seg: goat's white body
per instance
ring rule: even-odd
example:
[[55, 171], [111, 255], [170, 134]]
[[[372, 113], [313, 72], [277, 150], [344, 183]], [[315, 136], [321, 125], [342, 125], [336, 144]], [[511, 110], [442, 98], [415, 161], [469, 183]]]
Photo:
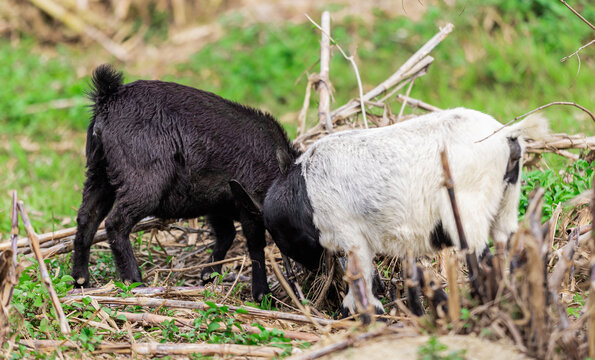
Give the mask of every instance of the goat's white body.
[[[478, 142], [503, 126], [491, 116], [476, 111], [459, 108], [430, 114], [391, 126], [366, 130], [348, 131], [330, 135], [316, 142], [296, 162], [301, 163], [313, 211], [313, 222], [320, 231], [320, 244], [329, 250], [343, 250], [356, 249], [371, 295], [372, 261], [376, 253], [403, 257], [409, 250], [415, 257], [436, 251], [431, 242], [431, 233], [440, 221], [444, 230], [458, 248], [458, 237], [451, 205], [444, 184], [444, 177], [440, 159], [440, 150], [446, 147], [460, 213], [468, 243], [472, 250], [481, 251], [486, 245], [490, 234], [495, 241], [505, 241], [517, 228], [517, 212], [520, 190], [520, 179], [514, 184], [505, 183], [504, 179], [510, 152], [507, 137], [519, 128], [506, 128], [483, 141]], [[351, 289], [343, 304], [354, 310]]]

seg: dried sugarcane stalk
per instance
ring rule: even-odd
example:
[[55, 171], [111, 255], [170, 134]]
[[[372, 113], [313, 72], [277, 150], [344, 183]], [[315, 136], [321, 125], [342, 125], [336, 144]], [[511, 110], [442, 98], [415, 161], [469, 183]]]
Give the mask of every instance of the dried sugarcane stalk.
[[453, 255], [450, 251], [446, 251], [446, 258], [447, 278], [449, 290], [448, 303], [448, 315], [451, 323], [456, 327], [457, 323], [460, 318], [460, 299], [458, 287], [458, 264], [456, 255]]
[[[158, 325], [166, 321], [174, 321], [179, 325], [194, 327], [194, 319], [181, 318], [148, 313], [134, 313], [118, 311], [114, 316], [124, 316], [128, 322], [138, 322], [142, 324], [147, 324]], [[318, 335], [304, 332], [287, 330], [282, 330], [287, 338], [294, 340], [298, 340], [312, 342], [316, 342], [321, 339]], [[241, 330], [235, 326], [231, 327], [231, 331], [236, 333], [245, 332], [253, 334], [259, 334], [263, 331], [258, 327], [240, 324]], [[202, 324], [201, 326], [202, 330], [207, 328], [207, 324]], [[264, 327], [265, 330], [271, 331], [274, 329], [269, 327]]]
[[[188, 235], [188, 245], [191, 246], [195, 245], [198, 239], [198, 233], [191, 233], [189, 234]], [[198, 220], [195, 218], [189, 220], [189, 227], [196, 229], [198, 228]]]
[[[355, 99], [336, 109], [331, 112], [331, 118], [333, 123], [340, 119], [343, 119], [353, 115], [363, 110], [361, 104], [371, 101], [374, 98], [384, 93], [404, 80], [416, 76], [420, 76], [419, 72], [426, 68], [434, 59], [427, 55], [453, 30], [454, 26], [449, 23], [415, 53], [394, 73], [390, 77], [366, 94], [357, 99]], [[300, 136], [295, 139], [294, 143], [300, 144], [320, 131], [321, 129], [320, 123], [315, 126], [306, 132], [300, 132]], [[419, 65], [424, 65], [420, 68], [419, 69]], [[418, 68], [419, 70], [411, 71]], [[305, 124], [301, 121], [300, 124]]]
[[[124, 354], [151, 355], [155, 356], [176, 355], [185, 355], [195, 353], [199, 353], [203, 355], [238, 356], [262, 357], [269, 358], [280, 355], [283, 351], [283, 349], [276, 347], [249, 345], [223, 344], [209, 344], [205, 343], [199, 344], [185, 343], [181, 344], [175, 343], [125, 343], [101, 342], [94, 350], [95, 354], [105, 353]], [[69, 340], [21, 340], [20, 344], [36, 350], [52, 350], [58, 348], [69, 348], [75, 350], [81, 349], [77, 342]]]
[[18, 208], [30, 241], [30, 245], [38, 262], [40, 272], [42, 281], [48, 292], [60, 324], [61, 332], [66, 336], [70, 335], [71, 330], [61, 305], [60, 301], [54, 288], [42, 255], [41, 252], [37, 237], [31, 224], [27, 213], [22, 202], [18, 202]]
[[[591, 280], [589, 292], [589, 298], [587, 310], [588, 318], [587, 317], [588, 325], [589, 352], [591, 359], [595, 359], [595, 230], [592, 228], [591, 255], [590, 264], [591, 276]], [[595, 223], [595, 181], [593, 181], [593, 197], [591, 201], [591, 218], [593, 223]]]
[[[76, 226], [51, 232], [37, 235], [40, 246], [43, 248], [48, 246], [48, 242], [53, 241], [72, 242], [76, 233]], [[155, 218], [150, 218], [139, 222], [133, 229], [131, 233], [148, 230], [154, 228], [161, 228], [171, 222]], [[28, 248], [28, 238], [24, 237], [17, 240], [16, 244], [18, 253], [30, 253], [30, 248]], [[105, 240], [106, 238], [104, 227], [102, 223], [99, 228], [94, 240], [94, 243]], [[12, 246], [10, 242], [0, 243], [0, 251], [8, 249]], [[101, 241], [97, 239], [101, 237]]]
[[[403, 80], [403, 75], [426, 56], [453, 30], [454, 26], [450, 23], [445, 26], [413, 55], [392, 75], [386, 80], [370, 91], [363, 96], [363, 101], [369, 101], [381, 94], [385, 92], [392, 87]], [[356, 108], [359, 104], [349, 103], [331, 112], [331, 116], [334, 118], [343, 118], [348, 116], [352, 109]]]
[[439, 108], [430, 104], [426, 103], [421, 100], [416, 99], [400, 94], [398, 94], [396, 99], [400, 102], [404, 103], [406, 102], [409, 106], [414, 108], [418, 108], [431, 112], [441, 111], [443, 110]]
[[272, 266], [273, 271], [279, 282], [284, 289], [287, 294], [292, 300], [297, 307], [305, 316], [309, 321], [311, 323], [319, 329], [317, 330], [323, 330], [322, 325], [312, 316], [308, 306], [303, 305], [298, 299], [296, 295], [292, 290], [291, 287], [284, 278], [282, 273], [278, 266], [274, 257], [273, 252], [267, 249], [267, 255]]
[[[201, 295], [207, 287], [203, 286], [198, 286], [176, 287], [139, 287], [135, 288], [130, 291], [133, 295], [146, 297], [163, 296], [186, 296]], [[67, 295], [105, 295], [113, 293], [117, 293], [119, 289], [116, 289], [112, 282], [111, 282], [100, 288], [75, 288], [69, 291]], [[217, 292], [220, 288], [216, 288]]]
[[[130, 297], [126, 298], [101, 296], [89, 296], [77, 295], [75, 296], [67, 296], [60, 298], [64, 303], [68, 304], [72, 302], [82, 302], [84, 298], [89, 297], [96, 300], [101, 304], [126, 305], [131, 305], [151, 307], [162, 307], [188, 309], [197, 309], [206, 310], [210, 308], [209, 305], [201, 301], [193, 301], [175, 300], [159, 298], [137, 297]], [[306, 323], [311, 323], [312, 319], [323, 326], [336, 324], [338, 321], [316, 317], [309, 317], [297, 314], [275, 311], [271, 311], [248, 307], [244, 307], [229, 305], [228, 307], [231, 311], [235, 311], [241, 309], [251, 316], [277, 320], [282, 320]], [[219, 307], [225, 305], [221, 304], [214, 304]]]
[[533, 153], [553, 152], [566, 149], [584, 149], [595, 150], [595, 136], [589, 137], [585, 137], [584, 135], [552, 134], [546, 137], [545, 139], [533, 142], [527, 143], [527, 151]]
[[484, 289], [479, 279], [480, 277], [480, 270], [477, 258], [474, 252], [469, 254], [469, 248], [464, 231], [459, 212], [454, 191], [454, 182], [452, 178], [448, 161], [447, 149], [445, 147], [441, 152], [441, 160], [445, 178], [444, 184], [447, 189], [452, 208], [456, 226], [459, 237], [459, 242], [462, 250], [467, 250], [465, 255], [468, 267], [469, 267], [469, 278], [476, 295], [485, 302], [489, 299], [486, 298]]
[[8, 307], [12, 298], [14, 287], [18, 284], [17, 263], [17, 242], [19, 229], [18, 224], [18, 212], [17, 208], [18, 204], [17, 193], [15, 190], [13, 193], [11, 207], [11, 250], [12, 254], [11, 258], [11, 262], [8, 273], [8, 280], [10, 284], [10, 289], [6, 292], [1, 300], [4, 307]]
[[[58, 243], [50, 247], [43, 247], [41, 251], [44, 257], [48, 257], [57, 254], [67, 253], [73, 250], [74, 246], [74, 235], [72, 235], [64, 238]], [[143, 221], [135, 225], [132, 231], [132, 233], [154, 229], [163, 227], [168, 222], [160, 219], [153, 218], [149, 220]], [[107, 240], [107, 233], [105, 229], [100, 229], [95, 235], [93, 239], [92, 244]], [[21, 252], [24, 254], [28, 254], [32, 251], [29, 249], [25, 249]]]
[[330, 14], [327, 10], [322, 13], [321, 23], [322, 29], [321, 49], [320, 68], [320, 73], [318, 85], [319, 95], [320, 100], [319, 103], [319, 120], [325, 127], [327, 132], [331, 133], [333, 125], [331, 120], [330, 111], [330, 94], [331, 84], [329, 79], [330, 55], [330, 35], [331, 31], [330, 20]]

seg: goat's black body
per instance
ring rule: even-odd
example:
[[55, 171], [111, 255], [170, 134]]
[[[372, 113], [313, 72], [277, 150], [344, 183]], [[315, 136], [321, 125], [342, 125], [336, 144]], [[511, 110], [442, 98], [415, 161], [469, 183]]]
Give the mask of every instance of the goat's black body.
[[106, 217], [106, 230], [119, 274], [126, 281], [141, 282], [141, 275], [128, 238], [132, 227], [145, 216], [154, 216], [164, 218], [190, 218], [206, 215], [214, 230], [217, 240], [213, 254], [214, 262], [223, 259], [235, 236], [234, 220], [240, 220], [247, 241], [253, 269], [253, 295], [258, 300], [268, 291], [264, 262], [265, 231], [262, 216], [248, 212], [238, 205], [229, 186], [230, 180], [236, 179], [258, 200], [262, 201], [268, 189], [280, 172], [276, 155], [280, 150], [293, 160], [299, 155], [291, 145], [283, 129], [270, 115], [224, 99], [216, 95], [179, 84], [157, 81], [137, 81], [122, 86], [122, 76], [106, 65], [95, 70], [90, 98], [94, 101], [93, 112], [87, 135], [87, 177], [83, 193], [83, 201], [78, 213], [72, 274], [79, 285], [87, 286], [89, 282], [88, 264], [90, 244], [100, 222]]

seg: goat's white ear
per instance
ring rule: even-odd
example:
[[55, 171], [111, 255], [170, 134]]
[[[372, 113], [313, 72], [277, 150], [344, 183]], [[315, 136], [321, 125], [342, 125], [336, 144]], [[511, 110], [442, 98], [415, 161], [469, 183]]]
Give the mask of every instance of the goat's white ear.
[[242, 185], [236, 180], [232, 178], [229, 183], [232, 193], [239, 206], [251, 213], [256, 214], [262, 214], [262, 204], [255, 199], [252, 195], [248, 193]]
[[291, 165], [291, 158], [289, 154], [286, 150], [279, 148], [276, 151], [276, 156], [281, 174], [285, 175]]

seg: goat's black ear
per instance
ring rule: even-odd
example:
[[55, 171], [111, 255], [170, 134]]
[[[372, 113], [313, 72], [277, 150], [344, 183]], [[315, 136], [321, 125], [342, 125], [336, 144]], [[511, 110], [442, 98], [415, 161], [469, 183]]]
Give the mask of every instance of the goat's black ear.
[[251, 213], [256, 214], [262, 214], [262, 204], [256, 200], [253, 196], [249, 194], [241, 184], [237, 180], [233, 179], [229, 181], [229, 183], [233, 196], [241, 207]]
[[276, 156], [281, 174], [285, 175], [291, 165], [291, 158], [289, 154], [286, 150], [279, 148], [278, 148], [276, 152]]

